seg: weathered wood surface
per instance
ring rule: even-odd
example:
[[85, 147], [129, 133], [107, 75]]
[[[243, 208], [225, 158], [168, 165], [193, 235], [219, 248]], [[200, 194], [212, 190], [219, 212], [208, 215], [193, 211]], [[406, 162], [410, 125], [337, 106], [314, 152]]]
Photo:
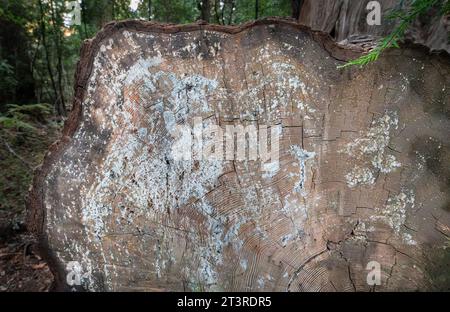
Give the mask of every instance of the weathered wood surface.
[[[395, 21], [387, 19], [392, 10], [401, 8], [406, 9], [410, 1], [403, 1], [402, 7], [399, 0], [378, 0], [381, 8], [381, 25], [368, 25], [366, 18], [369, 11], [366, 9], [367, 5], [371, 0], [303, 0], [300, 12], [299, 22], [315, 30], [320, 30], [332, 34], [337, 41], [341, 41], [346, 40], [351, 42], [353, 37], [358, 37], [367, 36], [368, 38], [377, 39], [387, 35], [391, 32], [395, 25]], [[406, 33], [406, 37], [416, 43], [422, 44], [433, 50], [445, 50], [450, 53], [450, 43], [449, 39], [450, 25], [450, 20], [449, 16], [441, 16], [436, 8], [414, 21]]]
[[[67, 274], [74, 270], [73, 260], [80, 264], [81, 287], [87, 290], [202, 290], [281, 291], [370, 290], [374, 287], [367, 284], [367, 263], [378, 261], [382, 269], [380, 290], [425, 290], [437, 286], [430, 272], [438, 266], [449, 236], [449, 160], [450, 154], [449, 55], [432, 56], [420, 48], [395, 50], [364, 69], [337, 70], [336, 66], [354, 52], [338, 47], [325, 35], [311, 31], [291, 22], [269, 19], [238, 27], [224, 27], [200, 24], [181, 26], [129, 21], [108, 25], [91, 41], [85, 44], [78, 69], [74, 110], [66, 124], [63, 138], [49, 151], [42, 169], [37, 173], [30, 196], [30, 225], [39, 235], [60, 287], [66, 287]], [[264, 172], [259, 161], [204, 160], [178, 161], [171, 156], [175, 124], [193, 125], [195, 117], [202, 117], [204, 124], [281, 126], [279, 169], [268, 166]]]

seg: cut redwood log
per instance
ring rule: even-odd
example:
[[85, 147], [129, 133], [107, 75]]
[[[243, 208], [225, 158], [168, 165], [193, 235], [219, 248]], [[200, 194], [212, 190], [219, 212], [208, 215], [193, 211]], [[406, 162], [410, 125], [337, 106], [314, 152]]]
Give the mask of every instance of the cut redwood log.
[[359, 52], [339, 47], [326, 35], [285, 20], [266, 19], [236, 27], [195, 24], [181, 26], [132, 21], [108, 24], [95, 38], [84, 45], [77, 71], [73, 111], [66, 123], [62, 139], [51, 148], [35, 178], [29, 198], [29, 226], [39, 235], [42, 247], [60, 288], [96, 291], [153, 290], [315, 291], [424, 290], [437, 287], [432, 273], [448, 243], [450, 158], [449, 55], [430, 55], [424, 48], [408, 47], [388, 52], [375, 63], [364, 68], [336, 69], [348, 58], [357, 56]]

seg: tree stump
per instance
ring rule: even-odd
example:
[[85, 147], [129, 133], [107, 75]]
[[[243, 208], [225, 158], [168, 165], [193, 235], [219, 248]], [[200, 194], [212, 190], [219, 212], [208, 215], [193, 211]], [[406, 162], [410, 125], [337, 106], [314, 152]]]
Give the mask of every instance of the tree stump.
[[36, 175], [29, 199], [29, 225], [39, 235], [43, 251], [49, 261], [61, 289], [100, 291], [217, 291], [321, 291], [424, 290], [448, 285], [448, 248], [450, 217], [449, 208], [450, 150], [449, 55], [431, 55], [423, 48], [407, 47], [386, 53], [379, 61], [364, 68], [336, 69], [347, 59], [360, 53], [336, 45], [328, 36], [286, 20], [266, 19], [235, 27], [195, 24], [181, 26], [132, 21], [108, 24], [94, 39], [85, 43], [77, 71], [73, 111], [66, 123], [62, 139], [53, 145]]

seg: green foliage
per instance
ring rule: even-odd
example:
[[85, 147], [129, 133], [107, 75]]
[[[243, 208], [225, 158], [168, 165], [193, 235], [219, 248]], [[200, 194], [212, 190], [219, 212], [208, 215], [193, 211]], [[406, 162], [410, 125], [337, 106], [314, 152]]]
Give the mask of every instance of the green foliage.
[[12, 89], [16, 87], [18, 82], [17, 81], [14, 76], [14, 68], [9, 64], [7, 60], [1, 59], [0, 60], [0, 77], [3, 77], [0, 81], [0, 89], [3, 91], [10, 92], [11, 90]]
[[441, 10], [441, 14], [443, 15], [447, 15], [450, 14], [450, 1], [447, 0], [442, 6]]
[[[157, 21], [168, 23], [178, 23], [183, 24], [195, 21], [200, 14], [197, 5], [195, 1], [183, 0], [178, 0], [156, 1], [152, 0], [152, 14], [151, 19]], [[147, 1], [142, 1], [140, 7], [141, 9], [134, 13], [140, 18], [148, 19], [148, 6]]]
[[390, 48], [399, 48], [399, 43], [404, 37], [406, 31], [416, 18], [424, 14], [434, 7], [439, 6], [441, 14], [448, 14], [450, 7], [450, 0], [413, 0], [408, 10], [398, 9], [393, 10], [388, 16], [388, 19], [398, 19], [399, 23], [389, 35], [383, 38], [375, 48], [368, 53], [356, 59], [352, 60], [337, 68], [344, 68], [350, 66], [359, 66], [361, 67], [377, 60], [383, 51]]
[[24, 105], [8, 104], [6, 113], [0, 116], [0, 126], [9, 129], [21, 130], [34, 132], [38, 129], [31, 123], [36, 122], [45, 122], [49, 116], [53, 113], [52, 108], [49, 104], [34, 104]]
[[25, 105], [9, 104], [7, 105], [9, 114], [18, 117], [31, 119], [38, 122], [45, 122], [48, 117], [52, 115], [53, 111], [52, 107], [48, 104], [44, 103], [37, 104], [31, 104]]
[[[258, 17], [259, 18], [271, 16], [291, 16], [291, 0], [259, 0]], [[249, 20], [255, 19], [255, 1], [241, 1], [237, 0], [236, 3], [235, 18], [233, 19], [233, 23], [241, 23], [245, 22]]]
[[0, 175], [0, 210], [5, 210], [9, 212], [15, 212], [19, 213], [25, 210], [25, 196], [32, 179], [32, 173], [29, 168], [22, 163], [19, 159], [10, 153], [4, 145], [0, 129], [0, 168], [2, 171], [2, 175]]
[[8, 105], [7, 113], [0, 115], [0, 170], [2, 173], [0, 176], [0, 210], [4, 210], [15, 213], [20, 213], [24, 211], [25, 207], [25, 195], [31, 182], [33, 175], [33, 168], [40, 164], [48, 147], [59, 135], [61, 125], [53, 122], [47, 122], [45, 125], [37, 121], [39, 115], [46, 116], [51, 110], [51, 106], [47, 104], [34, 104], [30, 105]]
[[17, 25], [25, 25], [28, 23], [29, 19], [33, 12], [30, 5], [31, 1], [19, 0], [0, 0], [0, 20], [8, 21]]
[[18, 130], [23, 129], [21, 130], [33, 131], [37, 131], [35, 130], [37, 129], [27, 122], [21, 120], [15, 117], [0, 116], [0, 125], [1, 125], [6, 128], [13, 128]]

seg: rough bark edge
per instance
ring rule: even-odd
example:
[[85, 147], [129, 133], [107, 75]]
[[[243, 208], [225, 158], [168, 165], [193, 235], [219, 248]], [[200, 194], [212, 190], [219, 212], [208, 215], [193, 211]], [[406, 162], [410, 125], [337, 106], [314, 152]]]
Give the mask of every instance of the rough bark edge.
[[[227, 26], [207, 23], [201, 20], [195, 23], [180, 25], [134, 20], [128, 20], [108, 23], [97, 33], [95, 37], [84, 41], [80, 53], [80, 59], [77, 64], [75, 75], [74, 97], [71, 111], [64, 125], [61, 138], [50, 146], [45, 156], [41, 167], [36, 170], [26, 201], [27, 217], [27, 229], [37, 236], [41, 255], [48, 263], [55, 279], [52, 290], [61, 291], [67, 291], [68, 287], [65, 281], [65, 270], [54, 253], [49, 247], [47, 235], [45, 231], [45, 213], [43, 187], [44, 180], [50, 171], [52, 166], [59, 158], [71, 140], [80, 122], [82, 115], [82, 104], [86, 85], [92, 70], [94, 58], [98, 51], [103, 40], [124, 29], [134, 30], [139, 32], [156, 33], [168, 33], [189, 32], [201, 30], [221, 32], [228, 34], [238, 34], [257, 26], [272, 25], [279, 25], [291, 27], [295, 30], [307, 33], [329, 53], [331, 57], [339, 61], [347, 61], [361, 55], [364, 51], [360, 49], [347, 47], [337, 44], [328, 33], [314, 30], [307, 26], [300, 24], [293, 19], [270, 17], [253, 21], [239, 25]], [[416, 48], [423, 49], [426, 54], [430, 52], [429, 48], [420, 45], [408, 43], [404, 46], [412, 46]]]

